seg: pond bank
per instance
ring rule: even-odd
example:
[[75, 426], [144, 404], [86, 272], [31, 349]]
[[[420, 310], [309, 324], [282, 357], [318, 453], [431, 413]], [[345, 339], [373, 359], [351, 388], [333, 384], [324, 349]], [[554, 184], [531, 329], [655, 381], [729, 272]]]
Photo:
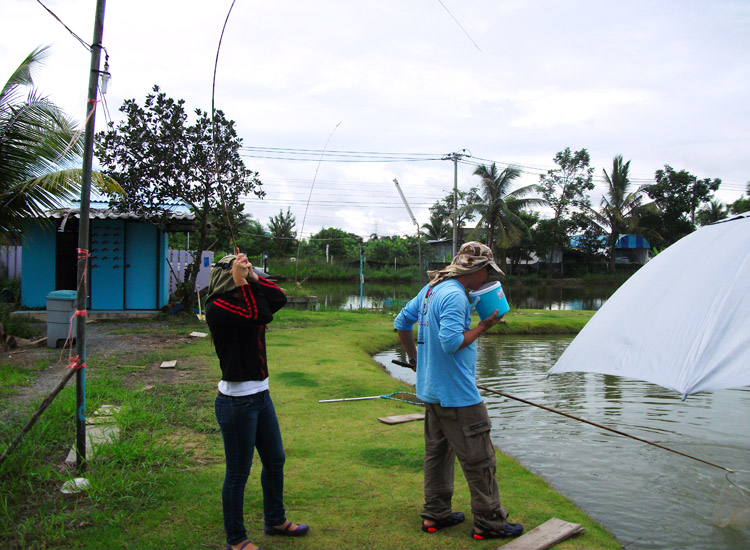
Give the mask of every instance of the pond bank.
[[[88, 474], [93, 490], [72, 499], [59, 496], [59, 485], [72, 474], [58, 469], [56, 456], [71, 443], [69, 424], [74, 397], [70, 386], [54, 404], [44, 429], [35, 428], [2, 470], [2, 494], [9, 495], [0, 538], [12, 548], [41, 546], [44, 541], [49, 548], [135, 547], [142, 549], [170, 547], [221, 548], [223, 536], [219, 495], [223, 473], [221, 437], [212, 418], [218, 365], [208, 339], [184, 340], [184, 335], [206, 326], [191, 322], [180, 325], [169, 320], [157, 329], [142, 321], [136, 324], [112, 323], [112, 331], [122, 339], [138, 335], [144, 346], [105, 356], [91, 347], [87, 409], [95, 410], [102, 404], [119, 404], [123, 438], [112, 447], [108, 461], [91, 463]], [[419, 530], [422, 495], [422, 424], [418, 422], [389, 426], [376, 421], [378, 417], [416, 412], [415, 406], [383, 399], [346, 403], [317, 403], [321, 399], [387, 394], [404, 386], [390, 378], [370, 356], [397, 343], [390, 315], [359, 312], [313, 312], [282, 310], [269, 329], [268, 345], [271, 385], [287, 452], [286, 505], [291, 520], [312, 524], [310, 536], [292, 541], [294, 548], [420, 549], [445, 548], [495, 548], [504, 541], [482, 544], [469, 538], [470, 522], [429, 536]], [[513, 520], [522, 522], [528, 530], [553, 517], [584, 525], [585, 533], [557, 546], [561, 548], [619, 548], [617, 541], [572, 503], [506, 455], [497, 453], [501, 494]], [[246, 516], [251, 539], [269, 550], [291, 547], [289, 542], [263, 536], [258, 464], [254, 466], [246, 497]], [[453, 507], [469, 513], [469, 496], [459, 468]], [[160, 361], [177, 358], [177, 368], [159, 372]], [[157, 331], [165, 341], [157, 348], [147, 337]], [[12, 430], [6, 427], [1, 430], [0, 444], [6, 445]], [[30, 363], [24, 372], [37, 377], [39, 368]], [[8, 365], [3, 357], [2, 369], [22, 368]]]

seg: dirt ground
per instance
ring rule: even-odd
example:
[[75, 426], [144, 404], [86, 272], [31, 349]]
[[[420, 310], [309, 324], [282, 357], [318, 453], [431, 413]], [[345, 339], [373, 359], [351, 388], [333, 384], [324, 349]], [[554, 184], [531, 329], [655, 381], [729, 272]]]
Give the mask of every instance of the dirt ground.
[[[87, 380], [96, 378], [98, 368], [123, 368], [132, 381], [133, 385], [174, 384], [201, 373], [205, 365], [190, 365], [191, 369], [160, 369], [158, 360], [146, 365], [140, 358], [194, 340], [188, 335], [192, 330], [186, 327], [184, 334], [177, 335], [171, 332], [161, 330], [167, 324], [151, 320], [138, 323], [133, 321], [121, 322], [110, 321], [102, 322], [90, 322], [86, 324], [86, 352]], [[47, 348], [45, 340], [41, 345], [32, 347], [26, 341], [14, 350], [1, 351], [3, 363], [21, 367], [35, 380], [31, 385], [18, 387], [18, 391], [2, 399], [16, 402], [35, 401], [48, 395], [59, 383], [69, 371], [67, 367], [71, 357], [75, 356], [75, 346], [62, 348]], [[180, 367], [185, 367], [190, 358], [184, 359], [173, 357], [179, 360]], [[38, 325], [40, 334], [44, 334], [45, 324]], [[1, 418], [3, 407], [0, 407]]]

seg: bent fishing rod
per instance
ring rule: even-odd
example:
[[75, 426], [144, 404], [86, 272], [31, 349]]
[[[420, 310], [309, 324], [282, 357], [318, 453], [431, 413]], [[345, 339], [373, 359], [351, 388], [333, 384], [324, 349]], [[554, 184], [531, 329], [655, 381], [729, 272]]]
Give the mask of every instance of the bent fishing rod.
[[[477, 388], [487, 392], [492, 393], [536, 407], [557, 414], [612, 432], [616, 434], [630, 438], [640, 442], [645, 443], [700, 462], [720, 469], [730, 473], [735, 473], [735, 471], [730, 469], [707, 461], [696, 457], [639, 437], [575, 416], [568, 413], [521, 398], [496, 390], [487, 387], [482, 385], [476, 384]], [[391, 360], [394, 364], [414, 370], [414, 365], [398, 360]]]

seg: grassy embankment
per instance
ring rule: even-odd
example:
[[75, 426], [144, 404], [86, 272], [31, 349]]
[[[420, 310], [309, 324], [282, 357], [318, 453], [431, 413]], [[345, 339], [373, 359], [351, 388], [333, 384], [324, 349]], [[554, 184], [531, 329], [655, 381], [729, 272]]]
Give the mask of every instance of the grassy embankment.
[[[218, 367], [208, 340], [201, 340], [158, 351], [124, 354], [104, 362], [90, 356], [87, 410], [93, 411], [103, 404], [118, 404], [122, 437], [101, 453], [108, 458], [92, 461], [87, 474], [92, 489], [78, 495], [61, 495], [59, 486], [74, 473], [59, 468], [73, 437], [74, 391], [69, 387], [61, 394], [6, 463], [0, 466], [0, 538], [3, 548], [159, 548], [223, 548], [220, 494], [223, 471], [222, 443], [212, 413]], [[370, 354], [397, 344], [388, 314], [333, 312], [318, 313], [286, 310], [279, 313], [268, 335], [273, 394], [287, 450], [286, 503], [290, 519], [312, 525], [310, 536], [300, 539], [269, 538], [263, 535], [259, 467], [254, 467], [246, 494], [246, 516], [251, 539], [267, 549], [368, 549], [497, 548], [503, 541], [477, 542], [469, 538], [470, 522], [430, 536], [418, 530], [422, 493], [422, 424], [418, 422], [390, 426], [377, 422], [377, 417], [418, 411], [418, 407], [388, 400], [319, 404], [318, 399], [386, 394], [403, 387], [372, 361]], [[586, 533], [559, 545], [561, 549], [619, 547], [614, 539], [573, 504], [511, 458], [498, 453], [501, 495], [513, 521], [520, 521], [529, 529], [553, 517], [583, 524]], [[586, 312], [526, 312], [511, 314], [502, 330], [532, 333], [552, 319], [569, 319], [573, 324], [565, 331], [577, 331], [591, 314]], [[2, 408], [6, 421], [0, 431], [0, 445], [5, 446], [37, 403], [12, 407], [7, 399]], [[469, 512], [469, 496], [459, 467], [453, 508]], [[168, 327], [157, 330], [183, 335], [199, 327], [195, 324], [170, 321]], [[18, 368], [0, 364], [2, 387], [18, 383], [9, 374]], [[177, 357], [177, 370], [159, 372], [160, 361]], [[140, 326], [123, 332], [155, 330]]]

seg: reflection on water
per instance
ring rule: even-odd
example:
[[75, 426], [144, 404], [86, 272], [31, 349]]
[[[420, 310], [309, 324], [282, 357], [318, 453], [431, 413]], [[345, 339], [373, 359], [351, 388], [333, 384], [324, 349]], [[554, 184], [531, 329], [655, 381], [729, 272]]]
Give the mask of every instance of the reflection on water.
[[[609, 530], [629, 549], [681, 548], [714, 549], [750, 548], [750, 529], [717, 528], [711, 519], [722, 491], [730, 486], [721, 470], [623, 436], [493, 394], [483, 396], [493, 419], [493, 440], [497, 446], [546, 479]], [[730, 479], [746, 487], [750, 486], [750, 394], [747, 389], [717, 391], [687, 398], [683, 403], [675, 392], [647, 383], [610, 376], [572, 372], [547, 378], [547, 372], [572, 339], [556, 337], [509, 337], [485, 336], [478, 341], [477, 383], [583, 418], [737, 471]], [[389, 350], [374, 357], [395, 376], [413, 385], [415, 376], [410, 370], [390, 364], [391, 359], [406, 359], [400, 350]]]
[[[379, 307], [383, 302], [396, 306], [404, 304], [418, 293], [422, 285], [415, 283], [366, 283], [361, 290], [358, 283], [329, 282], [331, 283], [303, 283], [302, 288], [305, 294], [317, 296], [319, 304], [324, 308], [353, 309]], [[598, 310], [618, 287], [609, 285], [590, 285], [583, 287], [553, 287], [523, 284], [503, 286], [512, 307], [524, 309], [570, 310]]]

